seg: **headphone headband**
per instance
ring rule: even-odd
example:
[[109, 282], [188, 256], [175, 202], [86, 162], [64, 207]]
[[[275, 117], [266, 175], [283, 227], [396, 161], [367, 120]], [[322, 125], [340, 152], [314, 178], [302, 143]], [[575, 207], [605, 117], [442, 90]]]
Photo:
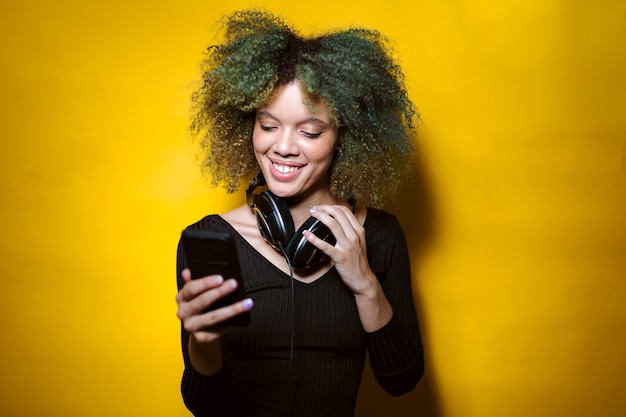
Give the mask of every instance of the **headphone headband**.
[[252, 207], [254, 203], [253, 193], [257, 187], [266, 185], [266, 181], [262, 173], [260, 171], [251, 181], [246, 191], [246, 202], [249, 207]]

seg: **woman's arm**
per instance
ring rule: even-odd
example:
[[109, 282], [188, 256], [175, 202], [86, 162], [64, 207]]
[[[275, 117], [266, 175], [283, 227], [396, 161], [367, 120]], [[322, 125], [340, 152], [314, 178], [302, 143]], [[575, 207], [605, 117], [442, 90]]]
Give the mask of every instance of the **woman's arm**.
[[231, 328], [219, 325], [220, 323], [252, 307], [252, 301], [247, 299], [232, 305], [205, 313], [206, 308], [215, 301], [232, 292], [236, 288], [237, 282], [231, 279], [224, 281], [223, 277], [215, 275], [192, 280], [190, 272], [186, 267], [185, 257], [180, 243], [177, 254], [177, 285], [179, 290], [176, 296], [178, 307], [177, 315], [181, 322], [181, 344], [185, 368], [181, 384], [181, 390], [184, 402], [189, 410], [195, 415], [203, 415], [214, 410], [219, 404], [215, 402], [207, 401], [207, 398], [220, 398], [221, 377], [222, 355], [219, 344], [219, 338]]
[[333, 247], [309, 233], [304, 236], [331, 257], [345, 284], [353, 291], [363, 327], [367, 333], [368, 348], [372, 370], [379, 384], [392, 395], [400, 395], [413, 389], [421, 378], [424, 370], [423, 347], [413, 299], [409, 254], [404, 234], [395, 217], [381, 212], [371, 212], [376, 218], [372, 221], [367, 243], [365, 237], [365, 230], [350, 211], [338, 206], [320, 206], [311, 213], [329, 227], [337, 239], [337, 244]]
[[391, 321], [384, 327], [367, 335], [368, 349], [371, 367], [374, 375], [381, 386], [392, 395], [400, 395], [412, 390], [423, 376], [424, 368], [423, 346], [414, 302], [410, 258], [403, 230], [395, 217], [383, 212], [375, 212], [376, 216], [380, 221], [369, 230], [371, 239], [368, 243], [368, 257], [388, 300], [393, 307], [394, 315]]

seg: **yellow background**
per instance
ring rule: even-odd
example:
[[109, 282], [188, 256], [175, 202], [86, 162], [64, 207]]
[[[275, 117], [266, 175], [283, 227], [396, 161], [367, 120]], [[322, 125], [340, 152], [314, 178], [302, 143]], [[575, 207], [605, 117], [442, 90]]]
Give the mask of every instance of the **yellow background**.
[[[357, 408], [357, 416], [501, 417], [530, 416], [626, 416], [623, 386], [626, 369], [626, 315], [624, 297], [626, 282], [626, 59], [626, 6], [623, 1], [524, 0], [315, 1], [308, 3], [270, 0], [262, 2], [304, 31], [355, 25], [378, 28], [392, 39], [424, 121], [420, 143], [421, 169], [414, 184], [405, 191], [400, 206], [388, 208], [401, 217], [413, 252], [416, 294], [427, 352], [427, 375], [415, 392], [393, 401], [380, 392], [367, 373]], [[0, 7], [0, 139], [1, 245], [0, 356], [0, 416], [186, 416], [178, 391], [181, 364], [175, 308], [174, 251], [181, 228], [210, 212], [219, 212], [244, 202], [241, 193], [231, 196], [204, 186], [191, 155], [187, 134], [189, 96], [203, 48], [210, 42], [214, 21], [229, 11], [261, 2], [200, 0], [158, 1], [3, 1]]]

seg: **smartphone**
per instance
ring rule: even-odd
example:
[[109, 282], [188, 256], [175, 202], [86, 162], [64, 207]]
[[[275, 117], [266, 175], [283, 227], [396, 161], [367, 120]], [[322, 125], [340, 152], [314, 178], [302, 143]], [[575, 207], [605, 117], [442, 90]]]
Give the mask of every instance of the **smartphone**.
[[[208, 311], [227, 306], [242, 300], [246, 297], [245, 289], [243, 285], [238, 251], [232, 234], [225, 232], [213, 232], [201, 230], [185, 229], [182, 234], [182, 243], [187, 265], [191, 272], [192, 279], [196, 279], [211, 275], [218, 274], [223, 276], [225, 280], [233, 278], [237, 280], [238, 285], [236, 290], [212, 304], [207, 310]], [[224, 322], [224, 325], [247, 326], [250, 322], [250, 312], [246, 311]]]

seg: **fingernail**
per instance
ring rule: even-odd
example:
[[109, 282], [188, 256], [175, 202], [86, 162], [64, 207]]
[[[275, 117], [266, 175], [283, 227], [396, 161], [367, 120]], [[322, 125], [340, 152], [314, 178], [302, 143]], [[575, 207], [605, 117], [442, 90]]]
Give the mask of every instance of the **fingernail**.
[[250, 308], [252, 307], [254, 303], [252, 299], [250, 298], [246, 298], [248, 299], [243, 300], [243, 306], [246, 308]]
[[318, 208], [318, 206], [313, 206], [310, 210], [310, 212], [311, 214], [316, 212]]

